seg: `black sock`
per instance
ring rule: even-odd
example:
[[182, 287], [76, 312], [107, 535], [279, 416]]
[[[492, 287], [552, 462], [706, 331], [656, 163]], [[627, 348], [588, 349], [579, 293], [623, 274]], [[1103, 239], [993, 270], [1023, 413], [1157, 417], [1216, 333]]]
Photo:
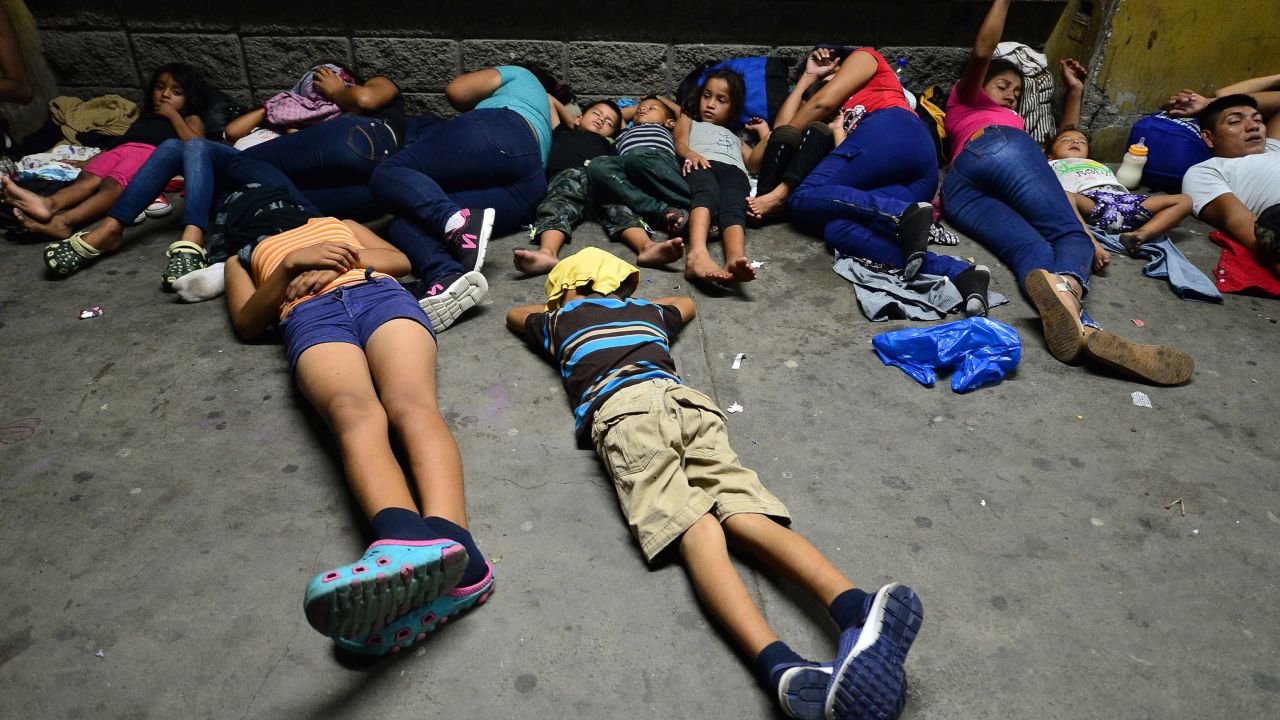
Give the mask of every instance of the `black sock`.
[[397, 507], [389, 507], [378, 512], [371, 521], [375, 533], [380, 540], [428, 540], [437, 538], [438, 534], [434, 532], [423, 522], [423, 518], [415, 511]]
[[843, 592], [834, 599], [829, 608], [830, 615], [842, 631], [852, 627], [857, 627], [863, 624], [875, 595], [854, 588]]
[[788, 645], [779, 640], [764, 647], [755, 660], [755, 668], [758, 680], [773, 696], [777, 696], [778, 684], [781, 672], [775, 672], [782, 664], [807, 663], [811, 662], [796, 654]]
[[475, 584], [483, 580], [488, 571], [487, 564], [483, 555], [476, 545], [469, 531], [444, 518], [433, 516], [429, 516], [424, 519], [426, 526], [442, 537], [458, 542], [468, 551], [468, 564], [458, 584], [460, 586], [467, 586]]

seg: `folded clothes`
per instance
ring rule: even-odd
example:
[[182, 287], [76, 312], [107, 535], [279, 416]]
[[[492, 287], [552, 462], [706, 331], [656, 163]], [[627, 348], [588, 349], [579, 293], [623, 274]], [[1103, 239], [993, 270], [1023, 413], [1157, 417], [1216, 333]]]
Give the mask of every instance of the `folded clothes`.
[[80, 172], [80, 168], [70, 164], [66, 161], [86, 161], [101, 152], [99, 148], [70, 145], [59, 145], [49, 152], [32, 154], [22, 157], [17, 166], [19, 180], [38, 178], [65, 182], [75, 180]]
[[[1158, 240], [1144, 243], [1135, 250], [1134, 257], [1149, 260], [1142, 270], [1145, 276], [1160, 279], [1167, 279], [1174, 293], [1181, 299], [1209, 303], [1222, 303], [1221, 286], [1217, 287], [1183, 255], [1167, 236], [1161, 236]], [[1109, 251], [1124, 254], [1127, 250], [1117, 236], [1092, 226], [1091, 231], [1100, 243]]]
[[[964, 299], [949, 278], [918, 273], [910, 282], [902, 278], [901, 270], [837, 252], [834, 271], [854, 284], [856, 295], [865, 316], [873, 322], [904, 319], [928, 321], [941, 319], [959, 308]], [[1009, 302], [1006, 297], [996, 292], [988, 292], [988, 307], [992, 308]]]

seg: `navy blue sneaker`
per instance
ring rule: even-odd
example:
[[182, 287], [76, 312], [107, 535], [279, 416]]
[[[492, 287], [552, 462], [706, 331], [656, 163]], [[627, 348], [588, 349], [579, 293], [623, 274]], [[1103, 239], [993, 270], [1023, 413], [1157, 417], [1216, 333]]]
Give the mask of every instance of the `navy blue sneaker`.
[[452, 246], [455, 256], [467, 272], [480, 271], [485, 258], [488, 240], [492, 233], [496, 213], [493, 208], [487, 208], [475, 213], [468, 209], [463, 209], [464, 224], [445, 234], [444, 240]]
[[922, 622], [923, 612], [921, 601], [910, 587], [892, 582], [877, 591], [863, 627], [848, 629], [842, 633], [830, 689], [825, 700], [825, 720], [891, 720], [898, 717], [905, 702], [907, 684], [903, 667], [906, 656]]
[[783, 670], [778, 683], [778, 700], [782, 710], [789, 717], [799, 720], [824, 720], [825, 714], [826, 698], [831, 684], [833, 668], [831, 664], [812, 664], [807, 663], [792, 665]]

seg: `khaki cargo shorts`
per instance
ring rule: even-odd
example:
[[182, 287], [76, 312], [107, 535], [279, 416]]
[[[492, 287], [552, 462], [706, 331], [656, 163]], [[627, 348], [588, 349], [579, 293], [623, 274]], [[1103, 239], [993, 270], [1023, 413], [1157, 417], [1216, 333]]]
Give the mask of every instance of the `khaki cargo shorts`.
[[719, 522], [737, 513], [758, 513], [789, 525], [790, 517], [786, 507], [761, 484], [756, 473], [742, 466], [729, 444], [723, 412], [704, 394], [669, 380], [650, 380], [617, 390], [595, 413], [591, 433], [593, 443], [612, 476], [623, 513], [649, 562], [709, 511]]

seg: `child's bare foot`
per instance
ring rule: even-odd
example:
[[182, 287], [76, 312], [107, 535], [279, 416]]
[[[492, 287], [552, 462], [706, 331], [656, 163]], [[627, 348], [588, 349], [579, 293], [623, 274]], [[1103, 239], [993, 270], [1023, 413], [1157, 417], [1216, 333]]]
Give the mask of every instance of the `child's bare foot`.
[[558, 262], [558, 258], [552, 253], [541, 250], [514, 249], [514, 264], [517, 270], [523, 273], [533, 275], [547, 274]]
[[684, 242], [682, 238], [676, 237], [663, 242], [654, 242], [637, 254], [637, 264], [643, 267], [659, 267], [667, 265], [682, 257], [684, 253]]
[[709, 282], [728, 282], [734, 280], [733, 275], [716, 264], [710, 257], [706, 249], [695, 251], [690, 251], [686, 259], [685, 278], [692, 280], [701, 280]]
[[1146, 238], [1138, 232], [1124, 233], [1119, 236], [1119, 239], [1126, 249], [1126, 251], [1129, 255], [1133, 255], [1142, 244], [1146, 242]]
[[[2, 187], [5, 201], [16, 209], [22, 211], [29, 219], [41, 224], [49, 222], [54, 216], [54, 210], [52, 200], [19, 186], [10, 178], [6, 177], [0, 178], [0, 187]], [[16, 216], [22, 220], [22, 216], [15, 212]]]
[[75, 230], [57, 215], [52, 215], [47, 222], [38, 222], [20, 209], [14, 208], [14, 215], [21, 223], [27, 231], [45, 235], [60, 240], [69, 237]]
[[744, 256], [730, 260], [726, 265], [724, 269], [726, 273], [730, 274], [733, 282], [748, 282], [756, 279], [757, 275], [755, 270], [751, 265], [749, 260]]

